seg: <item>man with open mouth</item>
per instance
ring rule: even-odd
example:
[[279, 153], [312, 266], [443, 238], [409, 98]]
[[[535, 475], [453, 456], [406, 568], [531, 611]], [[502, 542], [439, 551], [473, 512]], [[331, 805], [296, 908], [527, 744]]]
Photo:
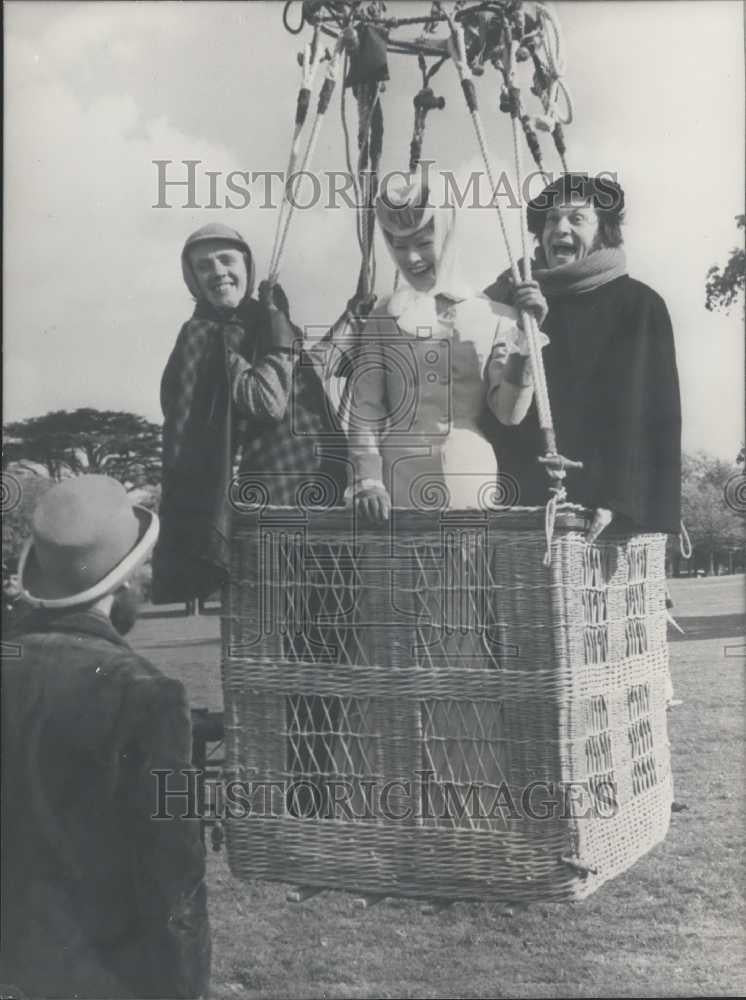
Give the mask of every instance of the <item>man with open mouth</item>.
[[[583, 462], [583, 469], [568, 471], [568, 498], [595, 511], [589, 537], [592, 542], [613, 519], [637, 530], [679, 533], [680, 522], [681, 409], [673, 332], [666, 304], [654, 290], [628, 274], [621, 227], [625, 201], [622, 188], [608, 177], [574, 173], [562, 176], [528, 204], [528, 227], [538, 242], [533, 274], [550, 307], [541, 329], [550, 337], [543, 355], [560, 454]], [[547, 475], [536, 458], [545, 451], [534, 403], [521, 421], [527, 403], [518, 397], [516, 425], [495, 430], [500, 468], [519, 482], [521, 504], [538, 505], [547, 502]], [[493, 297], [525, 309], [531, 305], [532, 292], [524, 287], [515, 294], [507, 271], [487, 292]], [[526, 357], [515, 355], [508, 361], [507, 376], [532, 396], [533, 383]]]

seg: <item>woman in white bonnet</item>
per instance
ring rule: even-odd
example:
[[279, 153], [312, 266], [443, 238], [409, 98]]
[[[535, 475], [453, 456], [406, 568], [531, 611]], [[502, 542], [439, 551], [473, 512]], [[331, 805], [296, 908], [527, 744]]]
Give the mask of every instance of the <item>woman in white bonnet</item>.
[[[411, 178], [393, 175], [377, 197], [376, 214], [387, 246], [400, 272], [401, 286], [381, 304], [365, 326], [349, 389], [349, 440], [352, 473], [348, 493], [360, 511], [376, 522], [387, 518], [391, 507], [429, 510], [436, 495], [447, 508], [483, 508], [491, 505], [497, 472], [494, 450], [478, 427], [485, 402], [496, 415], [510, 414], [514, 421], [517, 389], [502, 378], [509, 352], [528, 353], [516, 309], [474, 293], [458, 274], [457, 217], [454, 205], [445, 205], [446, 184], [437, 171], [422, 169]], [[541, 322], [547, 309], [536, 284], [529, 282], [516, 288], [515, 305], [533, 309]]]
[[[382, 191], [375, 208], [383, 235], [403, 282], [365, 325], [350, 384], [349, 448], [353, 471], [348, 492], [360, 513], [377, 522], [388, 518], [390, 509], [483, 508], [493, 505], [498, 470], [493, 447], [479, 430], [485, 402], [499, 419], [515, 418], [526, 392], [502, 379], [509, 353], [528, 353], [516, 310], [475, 293], [458, 277], [457, 222], [454, 206], [440, 207], [444, 187], [432, 189], [423, 173]], [[501, 826], [502, 819], [453, 816], [444, 793], [444, 781], [467, 788], [475, 781], [489, 797], [504, 780], [502, 708], [491, 702], [424, 699], [420, 704], [422, 768], [434, 776], [426, 797], [431, 816], [447, 817], [455, 825]], [[426, 586], [411, 597], [423, 628], [424, 652], [417, 654], [456, 669], [485, 668], [485, 639], [472, 620], [443, 620], [449, 593]], [[464, 538], [464, 546], [446, 554], [440, 583], [447, 588], [468, 578], [469, 542]], [[534, 309], [542, 320], [544, 300], [533, 282], [516, 288], [515, 304]]]

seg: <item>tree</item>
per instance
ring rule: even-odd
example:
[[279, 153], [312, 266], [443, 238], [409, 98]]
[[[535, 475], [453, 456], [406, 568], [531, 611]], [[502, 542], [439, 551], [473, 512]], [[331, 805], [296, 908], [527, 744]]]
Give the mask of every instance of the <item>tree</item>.
[[742, 475], [735, 466], [704, 452], [692, 454], [684, 454], [682, 464], [682, 518], [690, 535], [698, 564], [714, 574], [719, 553], [744, 547], [746, 520], [727, 500], [734, 476]]
[[[729, 310], [735, 300], [744, 290], [746, 283], [746, 253], [743, 247], [737, 247], [732, 250], [728, 261], [722, 270], [718, 265], [713, 265], [707, 273], [706, 290], [706, 308], [711, 311], [718, 309]], [[746, 215], [735, 216], [738, 229], [746, 229]]]
[[57, 411], [5, 425], [3, 429], [3, 467], [12, 462], [34, 472], [34, 465], [43, 467], [51, 479], [58, 480], [65, 476], [87, 473], [103, 473], [119, 480], [129, 489], [159, 483], [161, 475], [161, 427], [133, 413], [82, 408], [74, 411]]
[[698, 486], [712, 486], [721, 492], [721, 499], [726, 484], [735, 471], [732, 464], [705, 451], [701, 450], [693, 453], [685, 453], [682, 458], [682, 483], [692, 482]]
[[46, 477], [14, 469], [14, 472], [3, 472], [3, 483], [5, 498], [3, 507], [2, 530], [3, 564], [8, 566], [10, 570], [14, 572], [23, 542], [31, 533], [31, 521], [34, 509], [44, 493], [54, 485], [54, 481]]

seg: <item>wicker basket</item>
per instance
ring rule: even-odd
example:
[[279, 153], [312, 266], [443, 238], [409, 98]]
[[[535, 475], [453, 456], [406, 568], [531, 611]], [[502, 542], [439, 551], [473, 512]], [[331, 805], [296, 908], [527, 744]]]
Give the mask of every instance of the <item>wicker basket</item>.
[[378, 894], [486, 900], [577, 899], [588, 895], [663, 839], [668, 829], [672, 796], [666, 705], [670, 683], [666, 637], [664, 535], [606, 535], [594, 546], [584, 544], [584, 513], [560, 507], [554, 531], [551, 566], [542, 565], [545, 548], [543, 510], [435, 512], [394, 511], [390, 523], [377, 529], [355, 522], [351, 512], [268, 509], [235, 517], [232, 578], [224, 596], [223, 655], [226, 749], [227, 848], [231, 871], [241, 878], [264, 878]]

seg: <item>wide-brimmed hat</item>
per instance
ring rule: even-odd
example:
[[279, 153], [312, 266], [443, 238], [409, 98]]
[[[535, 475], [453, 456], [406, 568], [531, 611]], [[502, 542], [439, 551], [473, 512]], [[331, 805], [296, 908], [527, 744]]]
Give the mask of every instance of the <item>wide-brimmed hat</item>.
[[37, 504], [32, 521], [32, 535], [23, 548], [18, 571], [22, 599], [34, 606], [55, 609], [67, 608], [96, 601], [117, 589], [145, 558], [157, 539], [159, 527], [158, 516], [144, 507], [132, 505], [122, 483], [107, 476], [91, 474], [69, 479], [49, 490]]
[[624, 210], [625, 198], [621, 186], [611, 177], [603, 175], [593, 176], [586, 173], [573, 172], [564, 174], [546, 187], [527, 204], [527, 225], [530, 232], [540, 238], [543, 232], [546, 214], [553, 207], [567, 202], [576, 197], [591, 203], [599, 214], [620, 218]]
[[190, 292], [195, 298], [199, 298], [202, 294], [192, 268], [188, 253], [199, 243], [209, 241], [221, 241], [240, 249], [246, 257], [247, 267], [247, 296], [252, 295], [255, 279], [253, 256], [248, 245], [239, 232], [221, 223], [210, 223], [197, 230], [188, 237], [183, 248], [181, 258], [183, 278]]

